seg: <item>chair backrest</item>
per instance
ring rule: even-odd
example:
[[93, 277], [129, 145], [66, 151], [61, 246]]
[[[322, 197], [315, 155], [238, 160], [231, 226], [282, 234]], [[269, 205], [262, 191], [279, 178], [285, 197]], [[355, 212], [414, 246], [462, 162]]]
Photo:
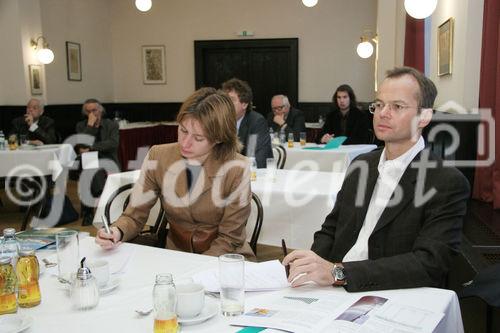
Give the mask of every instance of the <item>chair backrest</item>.
[[247, 240], [255, 254], [257, 254], [257, 244], [261, 229], [262, 228], [263, 218], [264, 217], [262, 204], [259, 198], [256, 194], [252, 192], [251, 213], [249, 218], [247, 221], [246, 229], [247, 233]]
[[[113, 192], [109, 197], [106, 203], [104, 213], [108, 222], [112, 223], [118, 219], [129, 203], [131, 191], [134, 184], [130, 183], [122, 186]], [[162, 209], [160, 201], [159, 199], [150, 211], [146, 225], [151, 227], [150, 231], [156, 233], [162, 221], [164, 214], [163, 207]]]
[[275, 159], [277, 162], [277, 168], [279, 169], [283, 169], [286, 161], [287, 154], [285, 149], [280, 145], [274, 145], [272, 151], [273, 149], [273, 155]]

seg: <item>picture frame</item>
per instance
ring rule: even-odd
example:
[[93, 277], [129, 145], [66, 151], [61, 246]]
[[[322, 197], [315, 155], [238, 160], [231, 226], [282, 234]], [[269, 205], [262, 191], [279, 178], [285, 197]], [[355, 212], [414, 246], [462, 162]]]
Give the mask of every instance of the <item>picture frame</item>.
[[40, 65], [29, 65], [30, 86], [32, 95], [41, 95], [43, 94], [42, 83], [42, 66]]
[[81, 51], [80, 44], [78, 43], [66, 41], [66, 47], [67, 69], [67, 77], [69, 81], [82, 81], [81, 55]]
[[143, 84], [166, 84], [166, 74], [165, 51], [165, 45], [143, 45], [142, 48], [143, 79]]
[[438, 58], [438, 76], [451, 75], [452, 73], [453, 47], [454, 21], [451, 17], [443, 23], [438, 27]]

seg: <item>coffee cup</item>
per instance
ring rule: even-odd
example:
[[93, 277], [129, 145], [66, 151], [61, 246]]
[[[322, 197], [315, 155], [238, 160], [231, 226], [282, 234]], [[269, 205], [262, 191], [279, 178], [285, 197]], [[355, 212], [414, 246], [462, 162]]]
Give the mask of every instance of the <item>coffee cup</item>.
[[110, 276], [109, 264], [108, 261], [104, 260], [96, 260], [89, 263], [88, 266], [90, 270], [92, 275], [93, 275], [97, 282], [98, 287], [104, 287], [108, 283]]
[[205, 301], [204, 289], [203, 285], [197, 283], [191, 282], [180, 284], [176, 285], [177, 303], [177, 309], [176, 311], [178, 316], [183, 319], [188, 319], [193, 318], [199, 315], [202, 311], [204, 307]]

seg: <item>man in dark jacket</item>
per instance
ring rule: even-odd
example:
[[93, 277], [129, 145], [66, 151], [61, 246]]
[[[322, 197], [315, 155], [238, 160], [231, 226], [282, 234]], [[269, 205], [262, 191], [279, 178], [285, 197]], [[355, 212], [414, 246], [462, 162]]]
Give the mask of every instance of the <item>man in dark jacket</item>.
[[252, 110], [252, 101], [253, 97], [252, 90], [247, 82], [234, 78], [223, 83], [222, 88], [231, 98], [235, 107], [236, 113], [238, 136], [243, 146], [242, 154], [249, 157], [255, 157], [258, 168], [266, 168], [266, 158], [272, 158], [273, 156], [270, 136], [266, 121], [260, 113]]
[[27, 105], [26, 112], [23, 116], [16, 118], [12, 121], [12, 127], [10, 133], [15, 134], [20, 138], [21, 135], [26, 135], [26, 138], [30, 144], [37, 145], [48, 144], [52, 144], [56, 143], [56, 133], [53, 119], [43, 116], [44, 106], [40, 100], [34, 98], [29, 100]]
[[285, 131], [286, 137], [287, 140], [289, 133], [293, 133], [294, 137], [294, 141], [298, 142], [300, 139], [300, 132], [306, 132], [305, 121], [305, 117], [302, 111], [291, 107], [288, 97], [284, 95], [274, 95], [271, 101], [271, 106], [272, 112], [268, 113], [267, 119], [269, 127], [273, 128], [275, 132]]
[[[101, 103], [96, 99], [89, 99], [84, 102], [82, 109], [82, 114], [87, 118], [77, 123], [76, 128], [77, 134], [86, 134], [94, 138], [94, 142], [90, 145], [86, 144], [78, 144], [74, 147], [81, 161], [81, 155], [87, 152], [93, 151], [97, 151], [99, 159], [107, 159], [115, 163], [116, 166], [119, 170], [119, 164], [117, 152], [119, 144], [119, 129], [118, 124], [114, 121], [103, 117], [105, 110]], [[91, 182], [91, 193], [94, 198], [99, 197], [104, 187], [107, 175], [106, 171], [101, 168], [97, 171], [88, 171], [96, 173]], [[83, 225], [88, 225], [92, 224], [93, 216], [93, 207], [82, 204], [82, 209]]]
[[327, 115], [325, 123], [319, 136], [317, 142], [320, 143], [326, 143], [334, 137], [342, 136], [346, 136], [347, 140], [343, 144], [366, 144], [371, 143], [372, 133], [368, 115], [357, 108], [357, 104], [356, 97], [352, 88], [348, 84], [343, 84], [337, 88], [332, 98], [333, 110]]

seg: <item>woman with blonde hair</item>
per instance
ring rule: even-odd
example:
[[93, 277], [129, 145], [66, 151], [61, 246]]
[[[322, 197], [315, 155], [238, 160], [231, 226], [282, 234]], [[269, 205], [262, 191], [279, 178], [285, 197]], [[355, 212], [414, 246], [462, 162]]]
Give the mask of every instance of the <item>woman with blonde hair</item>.
[[178, 124], [178, 142], [153, 146], [144, 160], [139, 180], [133, 187], [130, 203], [124, 212], [110, 228], [111, 234], [107, 233], [102, 229], [97, 232], [96, 242], [104, 248], [110, 249], [137, 236], [143, 228], [152, 207], [159, 197], [168, 222], [169, 228], [165, 248], [216, 256], [226, 253], [240, 253], [251, 259], [256, 258], [246, 240], [245, 225], [250, 213], [250, 202], [251, 198], [249, 168], [246, 158], [237, 152], [242, 148], [237, 136], [235, 109], [231, 99], [223, 92], [210, 88], [202, 88], [193, 93], [182, 105], [177, 118]]

